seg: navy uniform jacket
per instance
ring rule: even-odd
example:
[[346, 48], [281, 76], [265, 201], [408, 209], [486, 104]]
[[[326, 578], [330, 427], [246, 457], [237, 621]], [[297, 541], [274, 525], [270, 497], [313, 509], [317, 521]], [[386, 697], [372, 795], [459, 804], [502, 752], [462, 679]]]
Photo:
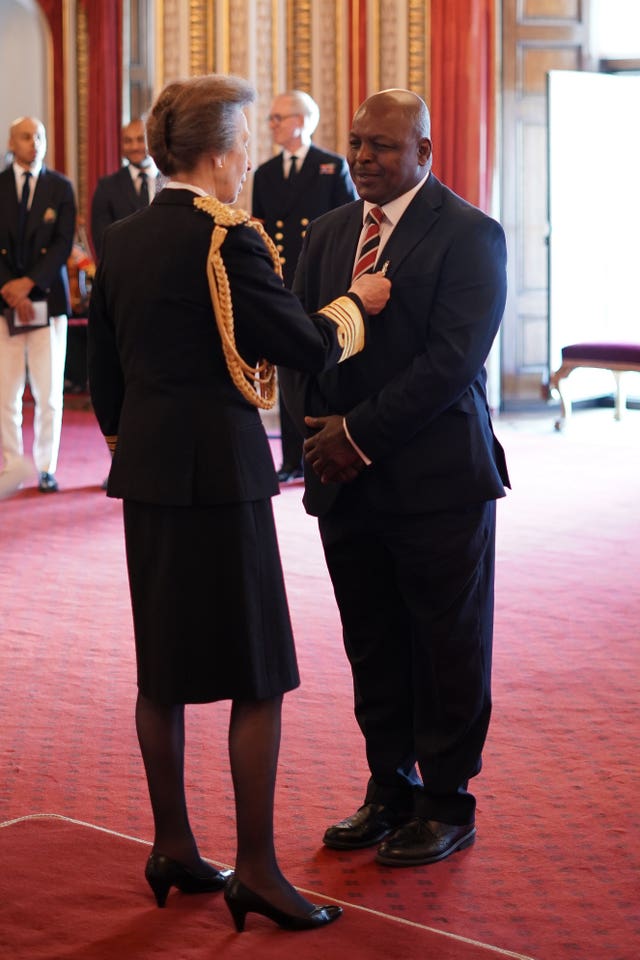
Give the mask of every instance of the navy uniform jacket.
[[[35, 283], [30, 295], [31, 300], [47, 300], [50, 317], [70, 313], [68, 276], [66, 264], [72, 248], [75, 231], [76, 207], [72, 185], [67, 177], [42, 165], [35, 188], [26, 224], [26, 257], [24, 270], [18, 270], [16, 253], [18, 216], [18, 204], [13, 167], [11, 165], [0, 174], [0, 287], [10, 280], [28, 275]], [[0, 307], [6, 307], [5, 301], [0, 296]]]
[[[358, 485], [374, 510], [411, 513], [446, 509], [502, 497], [508, 477], [503, 451], [493, 433], [485, 391], [486, 377], [484, 364], [502, 319], [506, 294], [506, 250], [502, 226], [443, 186], [432, 173], [410, 204], [381, 253], [381, 261], [390, 261], [387, 275], [392, 281], [391, 298], [383, 311], [370, 319], [370, 334], [363, 352], [315, 378], [280, 370], [280, 383], [288, 409], [299, 429], [309, 435], [302, 418], [308, 415], [343, 414], [352, 438], [372, 462], [350, 486]], [[362, 202], [356, 202], [325, 215], [308, 228], [293, 288], [308, 311], [345, 291], [349, 285], [362, 222]], [[337, 483], [323, 484], [305, 464], [305, 506], [310, 514], [322, 515], [330, 509], [342, 486]]]
[[308, 151], [303, 164], [291, 184], [284, 175], [282, 153], [259, 166], [255, 171], [253, 183], [252, 215], [262, 221], [267, 232], [274, 241], [280, 254], [285, 285], [291, 287], [305, 232], [310, 222], [323, 214], [356, 198], [356, 193], [349, 174], [345, 158], [340, 155], [311, 145]]
[[[102, 255], [102, 243], [105, 230], [113, 223], [136, 212], [141, 208], [140, 199], [135, 187], [128, 167], [124, 166], [114, 173], [99, 179], [92, 199], [91, 210], [91, 234], [97, 259]], [[156, 190], [165, 179], [158, 174]]]
[[[112, 225], [105, 233], [103, 253], [92, 289], [88, 333], [88, 375], [94, 409], [103, 435], [118, 438], [107, 488], [109, 495], [148, 503], [182, 505], [248, 501], [274, 496], [279, 489], [269, 444], [259, 412], [235, 387], [226, 366], [208, 285], [207, 263], [214, 222], [209, 215], [194, 207], [195, 194], [188, 190], [163, 189], [144, 211]], [[283, 286], [264, 243], [254, 228], [245, 225], [229, 227], [221, 251], [228, 275], [233, 306], [236, 343], [241, 356], [251, 365], [261, 358], [318, 373], [341, 358], [336, 324], [321, 313], [310, 320], [292, 292]]]

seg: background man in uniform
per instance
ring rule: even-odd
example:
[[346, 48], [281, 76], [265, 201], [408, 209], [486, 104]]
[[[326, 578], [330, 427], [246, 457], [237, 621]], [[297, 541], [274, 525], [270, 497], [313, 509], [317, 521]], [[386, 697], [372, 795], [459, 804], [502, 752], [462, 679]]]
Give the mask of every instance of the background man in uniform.
[[36, 117], [23, 117], [12, 123], [9, 133], [9, 147], [14, 162], [0, 173], [0, 363], [0, 441], [4, 466], [0, 476], [0, 497], [8, 495], [21, 487], [31, 471], [23, 456], [22, 401], [28, 368], [29, 383], [35, 406], [33, 456], [38, 477], [38, 487], [43, 492], [57, 492], [56, 472], [62, 424], [64, 375], [68, 316], [70, 311], [67, 263], [74, 240], [76, 208], [72, 185], [66, 177], [46, 167], [43, 162], [47, 147], [45, 127]]
[[138, 118], [125, 125], [122, 130], [122, 152], [124, 164], [118, 171], [99, 180], [92, 200], [91, 213], [91, 231], [96, 257], [100, 259], [104, 232], [109, 225], [134, 213], [139, 209], [149, 204], [162, 184], [162, 178], [153, 160], [148, 153], [145, 124], [143, 120]]
[[309, 226], [293, 287], [308, 312], [344, 292], [361, 270], [384, 270], [392, 283], [390, 302], [372, 321], [365, 351], [332, 370], [313, 377], [282, 370], [283, 390], [297, 423], [312, 433], [305, 443], [305, 508], [316, 516], [342, 622], [345, 647], [353, 673], [356, 717], [363, 733], [370, 776], [359, 810], [326, 830], [323, 843], [338, 850], [377, 846], [376, 860], [388, 866], [404, 867], [435, 862], [474, 842], [476, 802], [468, 783], [481, 769], [481, 755], [490, 720], [496, 499], [504, 495], [508, 477], [503, 451], [493, 433], [486, 396], [484, 364], [502, 319], [506, 293], [506, 254], [502, 226], [454, 194], [431, 173], [430, 113], [421, 98], [407, 90], [388, 90], [371, 96], [356, 110], [349, 139], [348, 161], [361, 201], [333, 211]]
[[[285, 285], [291, 287], [306, 228], [310, 221], [332, 209], [355, 199], [356, 195], [344, 157], [316, 146], [310, 141], [319, 121], [319, 109], [314, 100], [305, 91], [292, 90], [280, 94], [273, 100], [269, 117], [274, 144], [282, 149], [277, 155], [256, 168], [253, 184], [252, 214], [264, 223], [280, 254]], [[291, 420], [280, 396], [280, 413], [282, 448], [282, 464], [277, 478], [282, 482], [302, 477], [302, 437]]]

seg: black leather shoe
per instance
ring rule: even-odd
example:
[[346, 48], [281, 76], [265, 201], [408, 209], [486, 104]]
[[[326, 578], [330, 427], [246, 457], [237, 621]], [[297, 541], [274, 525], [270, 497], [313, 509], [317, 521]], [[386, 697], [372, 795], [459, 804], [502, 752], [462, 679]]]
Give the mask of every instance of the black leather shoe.
[[237, 932], [243, 932], [247, 913], [252, 912], [263, 916], [271, 920], [283, 929], [291, 931], [299, 931], [315, 929], [333, 922], [342, 915], [342, 907], [335, 905], [313, 906], [312, 911], [303, 917], [288, 914], [277, 908], [234, 878], [226, 886], [224, 896], [225, 900], [233, 919]]
[[277, 478], [280, 483], [286, 483], [303, 477], [304, 473], [302, 466], [300, 465], [293, 466], [283, 465], [277, 472]]
[[39, 476], [38, 489], [42, 492], [56, 492], [60, 489], [54, 475], [46, 472], [41, 472]]
[[328, 828], [323, 836], [323, 843], [330, 848], [339, 849], [358, 849], [376, 845], [408, 818], [399, 816], [388, 807], [381, 804], [367, 803], [351, 816]]
[[225, 870], [219, 871], [206, 862], [202, 864], [203, 874], [196, 874], [179, 862], [161, 854], [152, 853], [148, 859], [145, 870], [145, 876], [155, 896], [158, 907], [164, 907], [170, 889], [173, 885], [182, 892], [188, 894], [196, 894], [222, 890], [233, 875], [233, 870]]
[[414, 818], [410, 822], [396, 830], [379, 848], [375, 858], [377, 862], [391, 866], [416, 866], [440, 861], [448, 856], [473, 844], [476, 832], [475, 824], [453, 825], [433, 820]]

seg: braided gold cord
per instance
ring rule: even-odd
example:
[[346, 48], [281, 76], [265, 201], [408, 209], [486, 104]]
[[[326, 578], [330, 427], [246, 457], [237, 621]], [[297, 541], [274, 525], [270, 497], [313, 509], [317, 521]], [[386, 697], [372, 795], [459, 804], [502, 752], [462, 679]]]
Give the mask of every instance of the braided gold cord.
[[260, 223], [254, 220], [243, 210], [234, 210], [213, 197], [196, 197], [194, 205], [211, 216], [215, 222], [207, 263], [207, 273], [212, 303], [226, 364], [234, 384], [251, 404], [262, 409], [270, 409], [274, 406], [277, 396], [275, 366], [265, 359], [252, 366], [242, 359], [236, 347], [232, 299], [227, 272], [220, 250], [230, 227], [247, 225], [258, 231], [267, 246], [277, 273], [282, 276], [278, 253], [273, 243]]

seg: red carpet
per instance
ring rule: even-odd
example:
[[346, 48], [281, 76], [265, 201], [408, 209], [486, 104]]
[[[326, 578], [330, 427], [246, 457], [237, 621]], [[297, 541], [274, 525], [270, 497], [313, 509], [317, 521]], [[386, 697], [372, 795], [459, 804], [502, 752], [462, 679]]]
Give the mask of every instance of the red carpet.
[[113, 960], [117, 957], [192, 960], [221, 954], [226, 958], [263, 958], [302, 957], [309, 960], [362, 955], [369, 945], [379, 956], [453, 960], [484, 960], [491, 955], [484, 947], [417, 924], [349, 905], [344, 917], [324, 930], [292, 934], [281, 930], [264, 918], [248, 914], [244, 934], [237, 935], [222, 894], [187, 896], [173, 891], [164, 910], [158, 910], [148, 888], [140, 883], [140, 865], [147, 851], [138, 842], [73, 822], [46, 818], [20, 821], [0, 829], [4, 873], [12, 877], [11, 894], [0, 903], [0, 917], [5, 930], [9, 931], [10, 960], [69, 960], [76, 957], [86, 960]]
[[[175, 958], [234, 956], [240, 950], [267, 957], [287, 944], [302, 957], [430, 957], [523, 956], [541, 960], [636, 960], [640, 955], [638, 713], [640, 521], [640, 415], [630, 410], [626, 423], [615, 424], [607, 410], [578, 413], [571, 434], [555, 435], [552, 415], [545, 422], [503, 421], [496, 426], [509, 455], [514, 490], [499, 506], [494, 715], [481, 776], [474, 782], [479, 802], [477, 843], [441, 865], [394, 871], [373, 864], [371, 851], [342, 854], [325, 850], [319, 841], [326, 825], [358, 807], [366, 779], [362, 745], [351, 712], [351, 681], [341, 646], [338, 619], [313, 521], [302, 513], [299, 486], [288, 489], [274, 502], [301, 667], [302, 687], [287, 698], [277, 804], [277, 837], [280, 861], [290, 879], [313, 896], [347, 904], [342, 921], [316, 934], [287, 935], [256, 918], [239, 937], [220, 899], [173, 896], [166, 911], [153, 910], [142, 874], [146, 850], [132, 841], [58, 821], [27, 821], [0, 829], [0, 942], [8, 958], [150, 957], [171, 942]], [[108, 467], [108, 455], [89, 412], [65, 413], [57, 496], [28, 489], [0, 504], [0, 726], [3, 749], [0, 771], [0, 823], [38, 813], [59, 814], [146, 841], [152, 832], [132, 716], [136, 688], [119, 503], [108, 501], [98, 487]], [[235, 856], [231, 790], [226, 752], [226, 703], [190, 709], [188, 771], [191, 814], [204, 856], [229, 865]], [[188, 914], [178, 932], [171, 922], [178, 912]], [[104, 875], [110, 877], [108, 896], [97, 889]]]

